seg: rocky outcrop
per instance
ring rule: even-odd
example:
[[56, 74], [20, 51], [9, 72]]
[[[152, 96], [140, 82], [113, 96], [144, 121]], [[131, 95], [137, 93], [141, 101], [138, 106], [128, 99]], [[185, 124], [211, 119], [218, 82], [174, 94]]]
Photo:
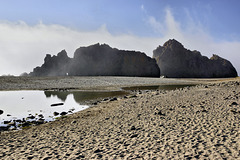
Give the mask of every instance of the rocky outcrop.
[[63, 76], [67, 75], [69, 69], [69, 65], [72, 59], [67, 56], [67, 52], [64, 50], [63, 50], [56, 55], [58, 56], [52, 56], [49, 54], [47, 54], [44, 60], [44, 64], [40, 67], [37, 67], [32, 70], [34, 71], [29, 74], [32, 76]]
[[130, 76], [151, 77], [160, 77], [160, 71], [157, 65], [155, 60], [147, 56], [143, 53], [134, 51], [129, 51], [119, 50], [111, 47], [105, 44], [101, 45], [100, 44], [96, 44], [88, 47], [81, 47], [75, 51], [73, 60], [71, 64], [71, 69], [69, 72], [70, 75], [83, 76], [87, 75], [88, 76]]
[[105, 44], [101, 45], [100, 44], [96, 44], [91, 46], [85, 47], [81, 47], [76, 50], [73, 58], [69, 58], [65, 50], [61, 51], [57, 56], [46, 55], [44, 60], [44, 64], [40, 67], [36, 67], [30, 74], [32, 76], [62, 76], [66, 75], [75, 76], [127, 76], [150, 77], [160, 77], [160, 70], [155, 60], [147, 56], [143, 52], [129, 51], [119, 50], [111, 47]]
[[236, 77], [237, 75], [236, 69], [233, 66], [229, 61], [216, 55], [213, 55], [210, 59], [205, 56], [202, 56], [200, 52], [196, 51], [191, 51], [187, 49], [185, 49], [183, 45], [177, 41], [173, 39], [164, 43], [164, 45], [159, 47], [153, 51], [153, 58], [155, 58], [159, 67], [161, 70], [161, 75], [164, 76], [171, 78], [217, 78], [232, 77]]

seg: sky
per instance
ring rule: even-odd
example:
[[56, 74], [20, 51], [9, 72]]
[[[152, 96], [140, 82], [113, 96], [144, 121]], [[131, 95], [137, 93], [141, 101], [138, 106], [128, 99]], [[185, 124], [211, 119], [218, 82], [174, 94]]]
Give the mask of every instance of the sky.
[[46, 54], [50, 54], [55, 55], [65, 48], [70, 57], [73, 57], [74, 52], [77, 48], [98, 43], [105, 43], [114, 48], [126, 50], [134, 50], [143, 52], [152, 57], [152, 51], [165, 42], [170, 39], [175, 39], [184, 45], [187, 49], [200, 51], [202, 55], [204, 55], [210, 58], [212, 54], [216, 54], [230, 61], [240, 74], [240, 23], [239, 19], [240, 11], [240, 0], [128, 0], [35, 0], [0, 0], [0, 75], [19, 75], [24, 72], [30, 73], [34, 67], [42, 65]]

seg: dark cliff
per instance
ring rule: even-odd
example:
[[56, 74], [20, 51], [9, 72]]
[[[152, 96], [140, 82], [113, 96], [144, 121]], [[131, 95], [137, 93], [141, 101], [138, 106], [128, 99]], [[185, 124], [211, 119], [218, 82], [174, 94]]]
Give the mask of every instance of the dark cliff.
[[63, 50], [56, 55], [58, 56], [52, 56], [49, 54], [47, 54], [44, 60], [44, 64], [40, 67], [37, 67], [32, 70], [34, 71], [30, 73], [30, 76], [64, 76], [68, 73], [69, 67], [69, 63], [70, 65], [71, 59], [67, 56], [67, 52], [64, 50]]
[[40, 67], [36, 67], [29, 75], [36, 76], [62, 76], [66, 75], [75, 76], [127, 76], [150, 77], [160, 77], [160, 70], [155, 60], [147, 56], [143, 52], [129, 51], [119, 50], [111, 47], [105, 44], [101, 45], [100, 44], [97, 44], [86, 47], [81, 47], [76, 50], [72, 59], [68, 57], [65, 51], [60, 52], [57, 56], [53, 56], [47, 55], [44, 61], [44, 64]]
[[216, 55], [214, 55], [210, 59], [205, 56], [202, 56], [200, 52], [196, 51], [191, 51], [187, 49], [185, 49], [183, 45], [177, 41], [173, 39], [166, 42], [165, 42], [163, 46], [159, 46], [158, 48], [153, 51], [153, 58], [155, 58], [159, 67], [161, 70], [161, 75], [171, 78], [217, 78], [234, 77], [238, 76], [236, 70], [231, 63], [227, 60]]

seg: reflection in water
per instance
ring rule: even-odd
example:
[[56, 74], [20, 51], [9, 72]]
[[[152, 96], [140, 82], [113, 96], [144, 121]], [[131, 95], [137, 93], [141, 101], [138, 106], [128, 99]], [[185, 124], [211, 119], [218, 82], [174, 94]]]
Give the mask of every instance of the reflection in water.
[[58, 94], [56, 91], [54, 94], [59, 96], [51, 96], [51, 94], [45, 93], [42, 91], [32, 91], [0, 91], [0, 103], [1, 101], [0, 110], [4, 112], [0, 116], [0, 132], [2, 129], [2, 127], [6, 127], [5, 129], [11, 124], [19, 123], [24, 122], [23, 124], [31, 122], [38, 123], [43, 123], [46, 121], [51, 121], [60, 116], [60, 115], [69, 114], [80, 111], [84, 109], [88, 108], [88, 106], [77, 103], [73, 95], [66, 92], [58, 92], [62, 94]]
[[0, 91], [0, 100], [1, 104], [0, 109], [0, 131], [7, 128], [12, 124], [16, 125], [16, 122], [26, 121], [20, 125], [30, 124], [28, 121], [34, 122], [36, 124], [42, 123], [53, 120], [58, 116], [80, 111], [84, 109], [88, 108], [88, 106], [81, 105], [85, 101], [102, 98], [120, 96], [129, 94], [128, 90], [173, 90], [178, 88], [182, 88], [191, 85], [164, 85], [160, 86], [149, 86], [127, 87], [123, 88], [123, 91], [44, 91], [44, 95], [42, 91]]
[[127, 95], [128, 93], [129, 92], [121, 91], [69, 91], [65, 92], [59, 91], [44, 91], [45, 96], [48, 98], [50, 98], [52, 96], [56, 96], [63, 101], [65, 101], [66, 100], [68, 95], [72, 94], [74, 98], [74, 99], [78, 104], [82, 104], [85, 101], [101, 98], [112, 97], [116, 96]]

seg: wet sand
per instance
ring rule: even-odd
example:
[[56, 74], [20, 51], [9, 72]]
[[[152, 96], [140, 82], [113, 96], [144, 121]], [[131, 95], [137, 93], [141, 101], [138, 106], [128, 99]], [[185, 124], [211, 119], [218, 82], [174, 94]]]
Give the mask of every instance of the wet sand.
[[240, 81], [238, 77], [237, 79], [225, 80], [216, 82], [192, 80], [198, 83], [203, 83], [205, 84], [172, 91], [159, 91], [137, 92], [137, 94], [119, 98], [113, 101], [103, 101], [99, 104], [83, 111], [68, 116], [49, 123], [15, 132], [1, 133], [0, 145], [1, 149], [0, 156], [1, 159], [240, 159]]

